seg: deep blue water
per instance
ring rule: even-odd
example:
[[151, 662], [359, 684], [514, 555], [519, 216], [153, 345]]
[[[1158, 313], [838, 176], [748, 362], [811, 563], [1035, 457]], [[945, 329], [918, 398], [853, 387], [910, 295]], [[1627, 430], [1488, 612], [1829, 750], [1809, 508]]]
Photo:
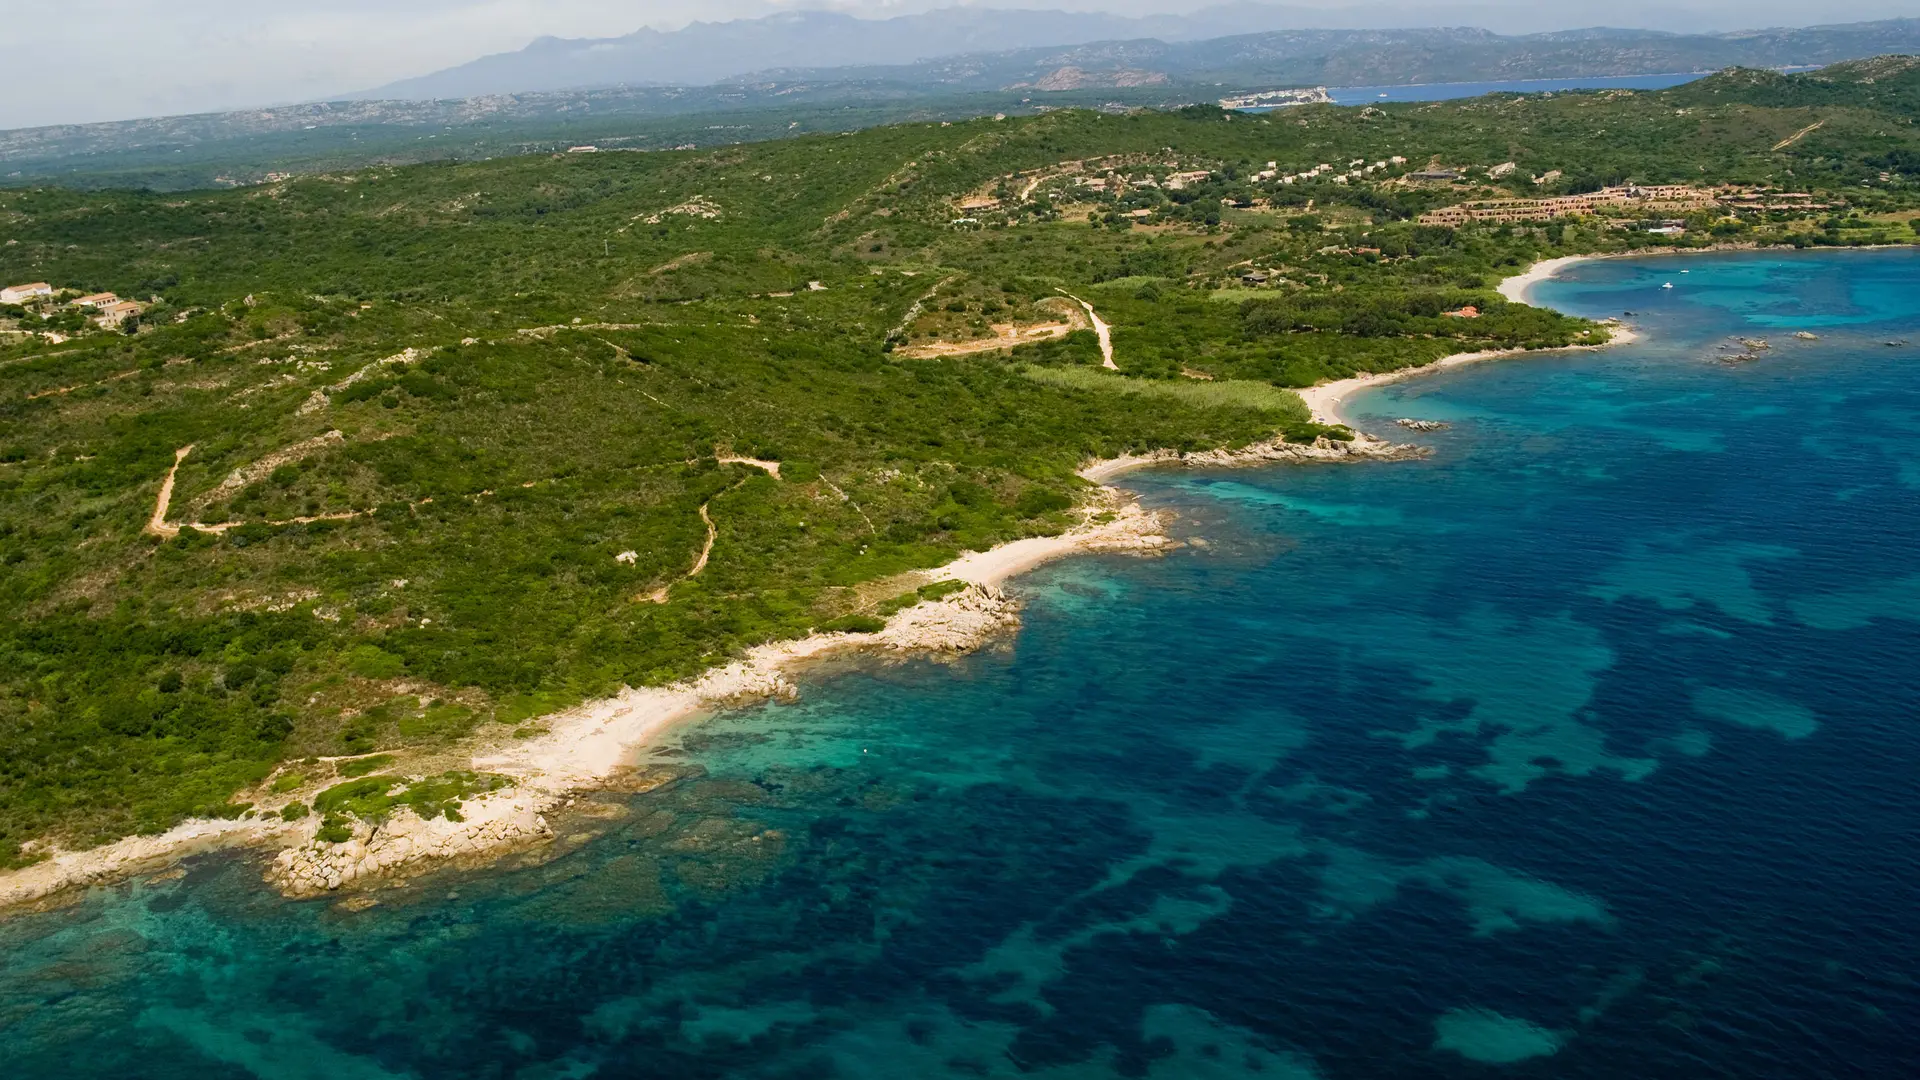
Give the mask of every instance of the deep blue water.
[[[747, 709], [692, 728], [660, 760], [705, 770], [647, 796], [607, 797], [567, 828], [599, 833], [544, 865], [429, 879], [361, 913], [273, 898], [245, 858], [200, 859], [184, 878], [98, 891], [77, 908], [0, 924], [0, 1077], [244, 1078], [979, 1077], [1553, 1078], [1907, 1077], [1920, 1056], [1920, 350], [1883, 344], [1920, 335], [1920, 252], [1731, 255], [1584, 263], [1535, 299], [1589, 315], [1635, 311], [1642, 344], [1459, 368], [1359, 398], [1359, 413], [1448, 420], [1424, 462], [1209, 473], [1168, 471], [1128, 480], [1196, 543], [1164, 559], [1083, 558], [1025, 578], [1028, 624], [1008, 645], [954, 664], [856, 665], [812, 679], [800, 704]], [[1733, 334], [1770, 340], [1757, 362], [1720, 363]]]

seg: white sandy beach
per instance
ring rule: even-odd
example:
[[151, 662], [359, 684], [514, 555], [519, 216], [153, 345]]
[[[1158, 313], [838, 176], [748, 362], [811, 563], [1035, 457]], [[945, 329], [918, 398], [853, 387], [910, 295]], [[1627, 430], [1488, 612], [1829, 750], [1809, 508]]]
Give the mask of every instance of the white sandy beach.
[[[1627, 325], [1610, 326], [1610, 340], [1603, 345], [1585, 345], [1548, 349], [1521, 349], [1485, 350], [1448, 355], [1430, 364], [1379, 374], [1361, 375], [1297, 391], [1317, 423], [1351, 425], [1351, 421], [1341, 410], [1342, 404], [1356, 392], [1376, 386], [1425, 375], [1463, 365], [1487, 360], [1531, 354], [1590, 350], [1631, 343], [1639, 335]], [[1526, 303], [1532, 288], [1567, 267], [1600, 256], [1566, 256], [1536, 263], [1523, 273], [1504, 279], [1498, 287], [1499, 293], [1511, 303]]]
[[1522, 273], [1503, 280], [1496, 291], [1509, 302], [1525, 304], [1530, 303], [1528, 296], [1533, 287], [1553, 277], [1566, 267], [1595, 258], [1597, 256], [1566, 256], [1541, 261], [1534, 264]]

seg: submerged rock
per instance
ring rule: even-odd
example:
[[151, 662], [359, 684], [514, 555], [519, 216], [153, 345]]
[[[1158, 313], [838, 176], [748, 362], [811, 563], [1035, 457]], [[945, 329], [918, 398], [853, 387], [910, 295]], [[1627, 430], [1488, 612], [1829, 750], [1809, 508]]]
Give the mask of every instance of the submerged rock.
[[1447, 430], [1451, 425], [1445, 422], [1429, 420], [1422, 420], [1410, 418], [1400, 418], [1394, 422], [1404, 428], [1419, 432], [1429, 432]]

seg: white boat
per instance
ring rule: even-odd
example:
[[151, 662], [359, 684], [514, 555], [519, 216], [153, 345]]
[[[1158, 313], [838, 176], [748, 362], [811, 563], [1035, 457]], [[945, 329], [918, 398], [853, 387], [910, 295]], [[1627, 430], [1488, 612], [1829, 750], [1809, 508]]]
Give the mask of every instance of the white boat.
[[1674, 288], [1673, 283], [1667, 282], [1662, 285], [1662, 289], [1670, 289]]

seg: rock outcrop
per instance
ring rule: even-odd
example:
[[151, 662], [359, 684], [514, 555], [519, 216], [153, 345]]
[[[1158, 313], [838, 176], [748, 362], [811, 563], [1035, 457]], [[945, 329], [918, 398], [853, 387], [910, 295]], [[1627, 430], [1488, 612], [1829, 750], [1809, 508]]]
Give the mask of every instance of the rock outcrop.
[[508, 790], [470, 800], [460, 809], [462, 820], [424, 819], [404, 806], [379, 823], [353, 820], [351, 839], [333, 844], [316, 838], [317, 825], [310, 827], [305, 841], [278, 853], [265, 874], [267, 881], [289, 897], [309, 897], [399, 874], [424, 872], [468, 859], [491, 860], [511, 850], [549, 841], [554, 834], [543, 814], [557, 799], [549, 794]]

